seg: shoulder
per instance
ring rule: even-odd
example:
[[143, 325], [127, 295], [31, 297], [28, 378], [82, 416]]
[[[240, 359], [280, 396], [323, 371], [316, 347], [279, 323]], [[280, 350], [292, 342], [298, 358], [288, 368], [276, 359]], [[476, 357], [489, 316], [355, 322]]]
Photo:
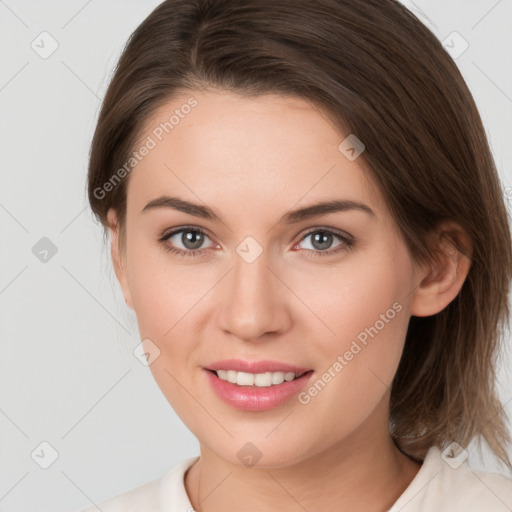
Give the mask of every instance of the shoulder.
[[509, 512], [512, 507], [512, 479], [498, 473], [485, 472], [472, 468], [464, 457], [449, 457], [447, 453], [441, 451], [436, 447], [431, 447], [418, 473], [409, 486], [389, 512], [423, 512], [435, 510], [437, 512], [480, 512], [484, 510], [488, 512]]
[[166, 473], [157, 479], [106, 500], [100, 502], [79, 512], [96, 512], [100, 510], [104, 512], [171, 512], [175, 510], [179, 510], [185, 512], [190, 505], [185, 490], [183, 477], [187, 469], [196, 461], [198, 457], [193, 457], [182, 461]]

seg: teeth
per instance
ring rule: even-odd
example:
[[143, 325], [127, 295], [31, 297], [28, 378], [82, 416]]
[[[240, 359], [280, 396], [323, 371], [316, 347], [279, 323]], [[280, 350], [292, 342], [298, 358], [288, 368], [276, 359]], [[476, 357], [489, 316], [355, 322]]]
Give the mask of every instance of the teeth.
[[255, 374], [244, 372], [239, 372], [232, 370], [217, 370], [216, 372], [218, 377], [222, 380], [242, 386], [247, 386], [268, 387], [274, 385], [278, 385], [286, 381], [288, 382], [303, 374], [296, 374], [293, 372], [268, 372]]

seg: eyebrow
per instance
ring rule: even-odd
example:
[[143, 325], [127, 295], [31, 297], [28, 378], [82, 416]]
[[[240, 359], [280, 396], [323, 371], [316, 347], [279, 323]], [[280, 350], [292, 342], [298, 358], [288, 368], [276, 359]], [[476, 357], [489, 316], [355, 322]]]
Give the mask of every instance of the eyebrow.
[[[286, 212], [276, 224], [291, 224], [296, 223], [325, 214], [355, 210], [363, 212], [375, 217], [375, 212], [366, 204], [351, 200], [332, 200], [315, 204]], [[175, 197], [164, 195], [148, 202], [141, 212], [142, 213], [151, 210], [163, 208], [169, 208], [204, 219], [222, 223], [222, 219], [209, 207], [197, 204]]]

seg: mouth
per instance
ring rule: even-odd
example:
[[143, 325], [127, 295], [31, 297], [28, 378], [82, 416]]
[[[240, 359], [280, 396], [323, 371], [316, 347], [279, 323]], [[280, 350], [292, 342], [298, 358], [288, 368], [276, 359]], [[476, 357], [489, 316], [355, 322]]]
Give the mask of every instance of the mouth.
[[236, 409], [249, 412], [262, 412], [293, 403], [292, 399], [306, 387], [313, 377], [314, 370], [302, 370], [295, 372], [285, 372], [279, 371], [255, 373], [251, 373], [234, 370], [227, 370], [219, 369], [215, 370], [202, 368], [212, 389], [223, 402]]
[[308, 385], [312, 378], [314, 370], [270, 361], [252, 362], [237, 360], [216, 362], [215, 368], [202, 367], [212, 390], [222, 401], [234, 408], [245, 411], [260, 412], [271, 410], [291, 403], [292, 398]]
[[296, 372], [287, 372], [277, 371], [273, 372], [269, 371], [261, 373], [252, 373], [240, 371], [221, 369], [216, 370], [206, 369], [210, 372], [223, 381], [240, 386], [261, 387], [261, 388], [278, 386], [286, 382], [291, 382], [301, 378], [305, 375], [313, 372], [313, 370], [308, 370]]

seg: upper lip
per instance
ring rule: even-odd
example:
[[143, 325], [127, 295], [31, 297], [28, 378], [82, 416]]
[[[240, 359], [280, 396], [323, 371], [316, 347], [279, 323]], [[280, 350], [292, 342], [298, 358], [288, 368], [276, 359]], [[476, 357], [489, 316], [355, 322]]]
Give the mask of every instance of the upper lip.
[[257, 374], [257, 373], [274, 372], [291, 372], [299, 374], [309, 371], [312, 368], [301, 367], [277, 361], [268, 360], [256, 361], [249, 361], [238, 359], [229, 359], [212, 363], [204, 367], [209, 370], [231, 370]]

